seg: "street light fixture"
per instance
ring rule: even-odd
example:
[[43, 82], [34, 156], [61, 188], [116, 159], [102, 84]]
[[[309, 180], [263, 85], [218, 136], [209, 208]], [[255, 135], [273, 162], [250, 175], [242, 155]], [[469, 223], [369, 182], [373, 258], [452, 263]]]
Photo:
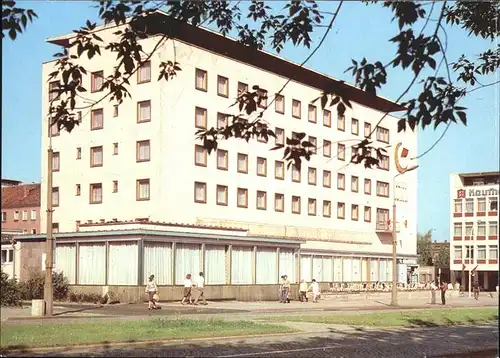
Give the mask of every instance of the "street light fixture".
[[393, 195], [393, 200], [392, 235], [392, 273], [393, 275], [392, 280], [391, 303], [392, 306], [398, 306], [397, 287], [397, 278], [398, 274], [397, 269], [397, 243], [396, 220], [396, 204], [395, 181], [397, 177], [406, 173], [414, 170], [418, 168], [418, 165], [414, 165], [413, 167], [406, 168], [397, 174], [393, 177], [392, 185]]

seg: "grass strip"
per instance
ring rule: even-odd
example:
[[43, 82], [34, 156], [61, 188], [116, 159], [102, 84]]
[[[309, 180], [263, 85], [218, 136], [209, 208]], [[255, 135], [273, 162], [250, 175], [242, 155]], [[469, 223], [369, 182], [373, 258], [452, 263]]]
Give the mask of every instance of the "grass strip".
[[127, 342], [138, 342], [152, 340], [167, 340], [201, 338], [256, 335], [297, 332], [294, 329], [282, 326], [246, 321], [226, 321], [218, 319], [206, 320], [190, 320], [155, 318], [154, 319], [118, 322], [88, 323], [58, 324], [41, 324], [19, 325], [1, 328], [1, 348], [6, 349], [14, 349], [68, 346], [91, 344]]
[[343, 314], [303, 315], [275, 316], [259, 319], [259, 321], [290, 322], [303, 322], [329, 324], [360, 326], [387, 327], [401, 326], [406, 327], [426, 327], [449, 326], [465, 324], [477, 324], [498, 322], [498, 308], [450, 308], [452, 309], [430, 310], [416, 310], [373, 313], [365, 313], [361, 312], [354, 314]]

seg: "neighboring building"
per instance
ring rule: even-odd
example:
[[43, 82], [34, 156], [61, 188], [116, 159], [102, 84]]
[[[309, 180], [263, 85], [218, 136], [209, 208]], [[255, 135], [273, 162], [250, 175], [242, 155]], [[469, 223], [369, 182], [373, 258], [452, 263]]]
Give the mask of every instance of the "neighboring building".
[[[119, 105], [106, 101], [94, 108], [70, 134], [52, 129], [54, 226], [58, 240], [56, 267], [70, 273], [76, 285], [141, 285], [149, 273], [164, 267], [174, 270], [159, 280], [160, 285], [181, 284], [183, 275], [201, 270], [215, 274], [206, 284], [277, 284], [280, 275], [286, 273], [295, 281], [301, 278], [323, 282], [384, 282], [392, 280], [390, 220], [395, 186], [398, 191], [398, 258], [401, 263], [415, 264], [417, 227], [417, 171], [409, 172], [393, 183], [398, 172], [394, 160], [395, 151], [416, 154], [417, 139], [414, 131], [397, 132], [397, 118], [388, 115], [378, 129], [374, 127], [385, 112], [402, 111], [403, 107], [385, 99], [371, 95], [344, 83], [261, 51], [254, 51], [232, 40], [212, 32], [168, 19], [172, 30], [170, 38], [138, 73], [129, 89], [133, 99]], [[265, 118], [276, 130], [277, 138], [268, 142], [235, 140], [221, 141], [218, 150], [209, 156], [194, 135], [197, 129], [224, 125], [227, 118], [220, 113], [235, 113], [234, 99], [239, 92], [256, 85], [266, 90], [271, 102], [289, 77], [292, 81], [267, 111]], [[295, 133], [306, 132], [319, 149], [310, 162], [304, 161], [301, 170], [287, 170], [280, 151], [269, 150]], [[352, 140], [362, 138], [375, 128], [374, 142], [390, 147], [379, 168], [365, 169], [363, 165], [348, 165]], [[100, 99], [99, 85], [116, 64], [116, 54], [104, 53], [90, 61], [82, 56], [81, 63], [89, 72], [87, 98]], [[329, 85], [350, 97], [352, 105], [344, 117], [337, 117], [335, 108], [322, 110], [319, 104], [311, 104]], [[175, 57], [182, 69], [172, 81], [157, 81], [159, 63]], [[47, 191], [46, 152], [49, 142], [49, 128], [45, 116], [42, 123], [42, 192]], [[55, 61], [43, 64], [43, 114], [49, 110], [49, 89], [56, 85], [47, 81], [49, 74], [54, 71]], [[47, 40], [73, 52], [76, 48], [69, 46], [72, 34]], [[99, 36], [108, 40], [117, 29], [98, 27]], [[162, 13], [149, 16], [152, 28], [167, 17]], [[150, 50], [158, 40], [158, 36], [141, 41], [144, 49]], [[42, 228], [47, 219], [43, 213]]]
[[1, 179], [1, 187], [14, 186], [19, 185], [23, 182], [17, 180], [5, 179]]
[[2, 188], [1, 226], [2, 230], [20, 230], [26, 234], [36, 234], [40, 232], [40, 184], [17, 184], [19, 185], [4, 186]]
[[494, 290], [498, 283], [498, 209], [500, 174], [499, 172], [450, 174], [450, 204], [451, 208], [450, 231], [451, 235], [450, 258], [450, 269], [461, 283], [468, 289], [468, 273], [476, 268], [477, 275], [473, 278], [479, 280], [479, 284], [486, 290]]

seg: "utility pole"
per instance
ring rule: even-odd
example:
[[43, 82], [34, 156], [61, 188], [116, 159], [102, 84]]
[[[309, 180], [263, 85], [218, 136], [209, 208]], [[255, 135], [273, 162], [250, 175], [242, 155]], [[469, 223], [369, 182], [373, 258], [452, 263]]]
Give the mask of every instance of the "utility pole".
[[53, 220], [52, 216], [53, 210], [52, 198], [53, 176], [53, 169], [52, 130], [52, 122], [49, 115], [48, 129], [49, 127], [49, 144], [47, 156], [48, 163], [47, 164], [47, 219], [47, 228], [46, 251], [45, 274], [44, 296], [45, 306], [45, 316], [53, 316], [53, 284], [52, 280], [53, 262], [54, 243], [53, 242], [53, 229], [52, 224]]

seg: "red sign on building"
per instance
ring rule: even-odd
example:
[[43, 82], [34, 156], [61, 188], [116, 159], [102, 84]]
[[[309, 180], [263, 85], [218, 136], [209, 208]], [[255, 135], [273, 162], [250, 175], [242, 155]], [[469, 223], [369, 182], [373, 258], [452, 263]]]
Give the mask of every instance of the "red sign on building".
[[466, 191], [464, 189], [460, 189], [458, 190], [457, 191], [457, 197], [458, 199], [465, 198]]

